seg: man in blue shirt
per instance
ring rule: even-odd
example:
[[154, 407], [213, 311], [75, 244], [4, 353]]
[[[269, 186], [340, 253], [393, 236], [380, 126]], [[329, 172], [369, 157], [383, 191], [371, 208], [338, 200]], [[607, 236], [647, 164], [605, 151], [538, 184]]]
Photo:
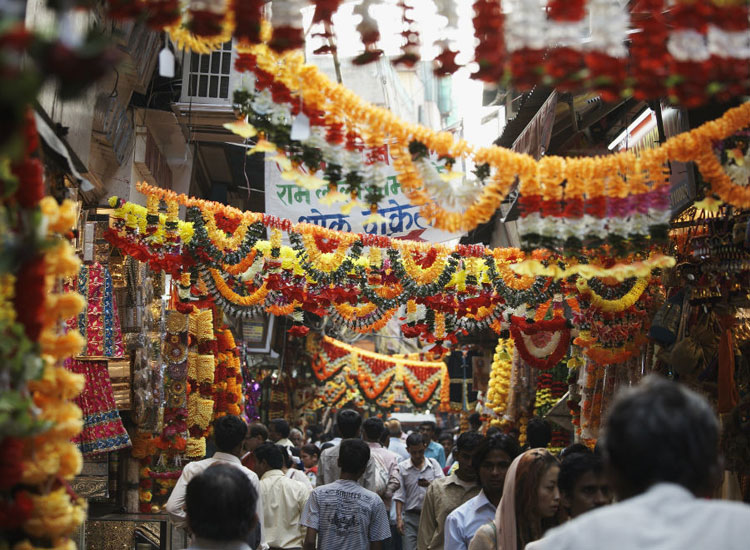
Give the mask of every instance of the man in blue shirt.
[[519, 451], [517, 444], [511, 437], [503, 434], [484, 440], [474, 453], [472, 464], [477, 473], [482, 489], [479, 494], [454, 510], [446, 517], [444, 546], [445, 550], [467, 550], [470, 542], [477, 530], [484, 524], [493, 520], [502, 495], [506, 473], [513, 459], [518, 455]]
[[429, 421], [425, 421], [420, 424], [420, 433], [426, 445], [425, 453], [425, 458], [433, 458], [440, 464], [441, 468], [445, 468], [446, 458], [444, 448], [436, 441], [437, 429], [435, 422]]

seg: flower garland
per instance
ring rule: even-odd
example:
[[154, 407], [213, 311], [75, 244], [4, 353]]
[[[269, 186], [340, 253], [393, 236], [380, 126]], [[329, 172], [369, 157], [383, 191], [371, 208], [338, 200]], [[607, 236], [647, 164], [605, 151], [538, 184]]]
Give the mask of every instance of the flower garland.
[[2, 505], [0, 524], [6, 544], [21, 549], [44, 547], [70, 548], [73, 544], [69, 538], [85, 519], [86, 502], [69, 489], [68, 483], [81, 471], [82, 458], [77, 446], [69, 441], [82, 430], [81, 411], [73, 401], [83, 388], [84, 378], [69, 372], [59, 362], [79, 352], [85, 342], [76, 330], [60, 333], [68, 319], [77, 315], [85, 304], [79, 295], [61, 295], [62, 279], [75, 276], [81, 264], [67, 238], [75, 222], [75, 206], [68, 199], [59, 205], [53, 198], [42, 198], [44, 186], [41, 163], [36, 156], [39, 143], [31, 111], [24, 118], [24, 133], [18, 140], [18, 159], [2, 158], [4, 187], [0, 203], [0, 227], [4, 235], [0, 255], [7, 270], [2, 278], [3, 288], [0, 294], [0, 326], [5, 344], [0, 352], [4, 373], [4, 391], [0, 396], [4, 417], [0, 424], [0, 498]]
[[[559, 318], [539, 321], [531, 323], [524, 318], [513, 316], [511, 320], [510, 331], [513, 336], [516, 347], [523, 360], [528, 364], [542, 370], [547, 370], [557, 365], [568, 352], [570, 343], [570, 331], [567, 320]], [[538, 347], [537, 341], [543, 342], [543, 347]]]
[[585, 279], [578, 279], [576, 285], [579, 292], [584, 295], [588, 295], [592, 306], [604, 312], [620, 312], [629, 308], [635, 304], [649, 285], [651, 277], [648, 275], [637, 279], [630, 290], [622, 297], [614, 300], [606, 299], [593, 290]]
[[186, 442], [185, 456], [190, 459], [198, 459], [205, 457], [206, 443], [206, 437], [209, 433], [210, 425], [214, 417], [214, 385], [216, 370], [216, 357], [218, 349], [215, 337], [214, 314], [212, 308], [202, 309], [195, 308], [189, 315], [189, 334], [193, 343], [188, 353], [187, 388], [187, 415], [186, 420], [189, 436]]
[[[414, 406], [420, 408], [428, 407], [431, 400], [440, 395], [441, 405], [448, 396], [441, 388], [446, 376], [447, 368], [442, 361], [424, 361], [412, 359], [411, 356], [385, 355], [357, 348], [326, 336], [321, 337], [309, 335], [305, 346], [312, 357], [311, 365], [315, 379], [320, 383], [325, 383], [325, 390], [328, 394], [331, 384], [339, 389], [333, 393], [340, 399], [343, 387], [337, 386], [336, 380], [342, 377], [351, 381], [350, 387], [356, 387], [360, 395], [373, 404], [383, 403], [382, 399], [388, 389], [395, 383], [402, 383], [407, 396]], [[333, 396], [329, 395], [324, 401], [330, 403]]]
[[[349, 91], [333, 84], [313, 67], [304, 65], [300, 56], [292, 55], [286, 56], [282, 63], [261, 46], [252, 48], [254, 63], [294, 92], [299, 91], [307, 103], [324, 112], [333, 104], [353, 120], [366, 121], [370, 126], [362, 133], [387, 132], [393, 137], [392, 154], [402, 188], [413, 204], [420, 206], [422, 215], [435, 227], [450, 230], [470, 230], [487, 219], [497, 208], [500, 198], [506, 195], [518, 175], [523, 185], [537, 180], [544, 190], [547, 184], [557, 187], [563, 179], [558, 171], [548, 172], [546, 164], [563, 162], [564, 173], [580, 180], [575, 174], [588, 174], [603, 185], [589, 185], [589, 189], [602, 189], [606, 197], [621, 198], [622, 183], [613, 187], [606, 182], [623, 182], [621, 174], [638, 186], [652, 177], [660, 194], [650, 195], [648, 201], [662, 217], [666, 209], [664, 203], [665, 171], [661, 168], [668, 160], [676, 160], [671, 153], [685, 137], [676, 136], [659, 148], [645, 151], [637, 163], [632, 153], [626, 152], [599, 158], [562, 159], [557, 157], [546, 157], [537, 164], [531, 159], [500, 148], [487, 148], [475, 149], [462, 141], [454, 143], [451, 137], [398, 121], [391, 113], [366, 104]], [[439, 156], [455, 158], [471, 157], [476, 165], [488, 164], [496, 173], [465, 212], [450, 212], [424, 194], [419, 176], [411, 159], [410, 142], [411, 136], [417, 136], [419, 143]], [[711, 133], [709, 124], [682, 135], [694, 141], [705, 142], [705, 135]], [[615, 226], [619, 227], [628, 222], [628, 217], [616, 216]], [[623, 205], [615, 204], [613, 211], [622, 211]], [[591, 208], [599, 208], [593, 202]]]
[[506, 426], [510, 420], [506, 417], [511, 380], [512, 364], [512, 358], [515, 346], [512, 339], [501, 337], [498, 341], [493, 358], [493, 362], [491, 368], [488, 388], [487, 401], [488, 406], [501, 419], [492, 423], [502, 428]]

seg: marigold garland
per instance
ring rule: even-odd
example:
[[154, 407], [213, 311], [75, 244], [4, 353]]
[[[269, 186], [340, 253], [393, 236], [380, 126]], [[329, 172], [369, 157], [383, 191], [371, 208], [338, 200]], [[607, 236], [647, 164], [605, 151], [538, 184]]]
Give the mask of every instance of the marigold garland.
[[509, 338], [500, 338], [496, 347], [491, 368], [488, 388], [487, 401], [488, 406], [500, 419], [500, 425], [503, 426], [508, 423], [508, 419], [503, 418], [507, 411], [507, 406], [510, 389], [512, 366], [512, 357], [515, 346], [513, 340]]

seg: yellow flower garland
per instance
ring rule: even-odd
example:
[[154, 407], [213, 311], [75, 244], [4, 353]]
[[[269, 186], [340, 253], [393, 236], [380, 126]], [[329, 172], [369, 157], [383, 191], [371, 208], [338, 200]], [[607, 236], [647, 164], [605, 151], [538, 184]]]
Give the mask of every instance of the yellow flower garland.
[[487, 400], [487, 406], [493, 410], [501, 419], [493, 424], [500, 426], [504, 426], [508, 421], [503, 417], [507, 411], [507, 405], [510, 391], [510, 387], [512, 367], [512, 358], [515, 347], [512, 338], [502, 339], [501, 337], [498, 341], [493, 359], [488, 387]]
[[[309, 260], [316, 269], [329, 273], [339, 268], [346, 258], [347, 252], [358, 236], [346, 233], [339, 234], [331, 233], [327, 235], [321, 235], [325, 238], [331, 238], [340, 241], [334, 252], [324, 253], [318, 247], [315, 236], [312, 232], [305, 231], [301, 233], [304, 246]], [[320, 228], [315, 226], [314, 232], [319, 234]]]
[[[660, 147], [643, 152], [639, 157], [628, 151], [596, 158], [574, 158], [544, 157], [539, 163], [530, 157], [496, 146], [475, 148], [463, 140], [454, 141], [450, 133], [435, 131], [399, 120], [391, 111], [369, 104], [341, 85], [332, 82], [314, 66], [305, 64], [303, 54], [296, 52], [278, 55], [262, 44], [242, 49], [255, 55], [259, 67], [274, 76], [294, 92], [299, 92], [305, 103], [327, 113], [336, 112], [371, 142], [374, 135], [392, 140], [391, 151], [403, 190], [412, 203], [421, 208], [420, 213], [435, 227], [452, 231], [473, 229], [480, 223], [486, 222], [497, 209], [516, 178], [520, 179], [522, 191], [528, 194], [538, 194], [549, 199], [559, 199], [562, 192], [561, 182], [567, 179], [573, 182], [569, 196], [582, 197], [585, 189], [586, 198], [601, 196], [623, 197], [633, 193], [669, 185], [665, 165], [670, 160], [690, 161], [696, 159], [705, 179], [716, 187], [715, 192], [728, 202], [737, 201], [750, 204], [750, 191], [740, 189], [729, 180], [711, 151], [711, 140], [721, 139], [750, 124], [750, 104], [743, 105], [728, 112], [720, 119], [689, 132], [673, 137]], [[487, 163], [495, 170], [488, 183], [482, 188], [476, 201], [463, 212], [452, 212], [440, 206], [425, 193], [408, 151], [408, 143], [415, 138], [439, 155], [457, 158], [470, 157], [476, 165]], [[601, 186], [593, 182], [607, 182]]]
[[576, 283], [578, 291], [582, 294], [588, 294], [592, 306], [604, 312], [621, 312], [633, 306], [639, 299], [648, 286], [651, 278], [650, 274], [645, 276], [638, 278], [631, 289], [623, 296], [619, 299], [613, 300], [609, 300], [602, 297], [589, 287], [587, 281], [582, 278], [578, 279]]

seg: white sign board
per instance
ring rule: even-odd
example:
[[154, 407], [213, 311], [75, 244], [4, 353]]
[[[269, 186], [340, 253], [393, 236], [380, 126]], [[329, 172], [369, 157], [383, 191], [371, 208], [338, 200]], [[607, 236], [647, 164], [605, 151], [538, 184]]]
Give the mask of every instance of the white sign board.
[[[348, 215], [341, 212], [341, 203], [329, 205], [319, 202], [328, 192], [328, 187], [324, 186], [316, 190], [308, 190], [282, 178], [279, 166], [269, 160], [265, 164], [265, 208], [267, 214], [291, 220], [296, 223], [309, 223], [335, 230], [401, 238], [418, 241], [443, 242], [460, 237], [463, 233], [451, 233], [439, 230], [429, 225], [419, 212], [419, 207], [411, 205], [401, 190], [394, 169], [390, 166], [383, 198], [380, 202], [378, 213], [387, 220], [379, 223], [365, 223], [371, 213], [367, 207], [354, 207]], [[341, 183], [338, 190], [344, 194], [346, 185]]]

